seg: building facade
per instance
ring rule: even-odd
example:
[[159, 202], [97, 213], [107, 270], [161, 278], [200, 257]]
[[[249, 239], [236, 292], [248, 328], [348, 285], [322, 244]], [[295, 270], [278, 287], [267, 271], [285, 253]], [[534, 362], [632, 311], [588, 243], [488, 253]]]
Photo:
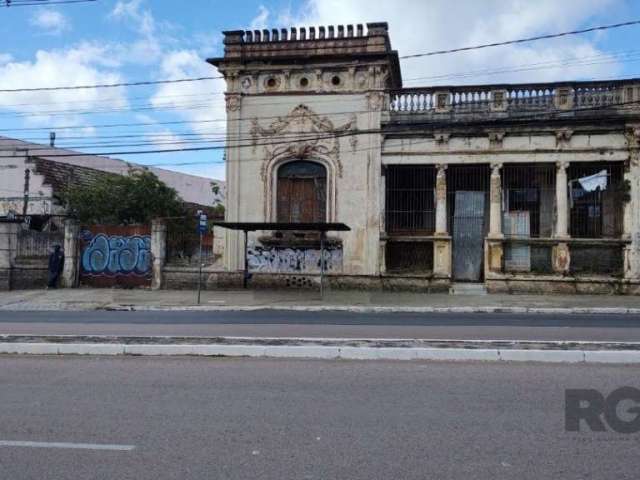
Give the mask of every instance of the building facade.
[[[225, 57], [208, 60], [224, 75], [227, 83], [227, 173], [226, 220], [233, 222], [344, 222], [352, 231], [331, 235], [321, 259], [317, 235], [264, 231], [249, 235], [247, 261], [256, 284], [305, 285], [314, 281], [323, 261], [332, 286], [408, 288], [426, 291], [446, 290], [455, 282], [484, 283], [489, 291], [640, 293], [639, 212], [640, 80], [403, 88], [397, 51], [392, 49], [386, 23], [351, 26], [225, 32]], [[224, 269], [235, 273], [245, 267], [244, 237], [229, 230], [225, 232]]]
[[[118, 159], [102, 156], [87, 154], [0, 136], [0, 156], [4, 159], [0, 165], [0, 218], [14, 215], [30, 217], [32, 220], [53, 218], [65, 215], [65, 206], [60, 204], [59, 198], [62, 191], [70, 185], [79, 185], [90, 186], [102, 180], [109, 175], [128, 175], [130, 169], [147, 169], [153, 173], [168, 186], [175, 189], [178, 195], [184, 202], [198, 206], [208, 207], [224, 203], [224, 182], [207, 178], [128, 162]], [[214, 192], [213, 185], [217, 185], [218, 194]]]

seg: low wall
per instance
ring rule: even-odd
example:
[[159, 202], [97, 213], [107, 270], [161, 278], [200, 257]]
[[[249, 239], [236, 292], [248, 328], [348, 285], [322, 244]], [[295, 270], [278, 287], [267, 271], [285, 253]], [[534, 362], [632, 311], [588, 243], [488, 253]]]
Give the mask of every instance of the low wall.
[[[430, 293], [437, 293], [448, 292], [450, 285], [449, 280], [440, 280], [422, 276], [357, 276], [329, 274], [325, 276], [325, 286], [338, 290], [377, 290], [408, 291]], [[265, 273], [253, 272], [249, 281], [249, 289], [318, 289], [320, 284], [320, 276], [316, 274], [301, 274]], [[198, 280], [198, 268], [168, 265], [163, 268], [163, 289], [192, 290], [197, 288]], [[243, 272], [227, 272], [202, 270], [202, 288], [208, 290], [241, 288], [243, 283]]]
[[568, 277], [546, 276], [533, 276], [525, 278], [519, 277], [486, 280], [485, 284], [489, 293], [537, 294], [609, 294], [640, 294], [640, 283], [608, 277]]
[[[172, 290], [192, 290], [197, 289], [198, 283], [198, 268], [190, 267], [172, 266], [171, 265], [163, 267], [162, 278], [162, 288]], [[205, 290], [228, 289], [234, 289], [242, 287], [242, 273], [226, 272], [215, 272], [203, 270], [202, 275], [202, 288]]]
[[32, 259], [26, 260], [18, 259], [11, 272], [10, 288], [15, 290], [34, 289], [43, 289], [47, 287], [48, 281], [48, 266], [47, 259]]

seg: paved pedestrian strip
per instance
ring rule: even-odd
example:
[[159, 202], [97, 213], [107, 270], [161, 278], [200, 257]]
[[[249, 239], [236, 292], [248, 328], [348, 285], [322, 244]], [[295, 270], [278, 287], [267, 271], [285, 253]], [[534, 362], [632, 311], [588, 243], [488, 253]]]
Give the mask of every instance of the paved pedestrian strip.
[[35, 448], [75, 449], [80, 450], [124, 451], [131, 451], [137, 448], [133, 445], [101, 444], [74, 443], [56, 442], [44, 442], [22, 441], [0, 441], [0, 447], [12, 447]]

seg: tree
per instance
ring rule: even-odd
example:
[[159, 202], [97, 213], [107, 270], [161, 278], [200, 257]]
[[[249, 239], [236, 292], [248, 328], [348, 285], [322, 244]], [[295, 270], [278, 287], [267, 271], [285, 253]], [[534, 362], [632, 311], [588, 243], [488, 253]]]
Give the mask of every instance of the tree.
[[106, 175], [96, 182], [86, 185], [77, 184], [69, 187], [61, 194], [61, 201], [67, 205], [70, 214], [77, 217], [82, 223], [91, 224], [111, 224], [120, 225], [149, 223], [153, 218], [178, 216], [185, 215], [185, 208], [176, 191], [165, 184], [153, 173], [145, 169], [135, 169], [131, 168], [128, 175]]
[[217, 183], [212, 181], [211, 184], [212, 192], [216, 198], [214, 201], [212, 212], [215, 218], [224, 218], [225, 213], [225, 209], [224, 205], [219, 198], [220, 192], [220, 187]]

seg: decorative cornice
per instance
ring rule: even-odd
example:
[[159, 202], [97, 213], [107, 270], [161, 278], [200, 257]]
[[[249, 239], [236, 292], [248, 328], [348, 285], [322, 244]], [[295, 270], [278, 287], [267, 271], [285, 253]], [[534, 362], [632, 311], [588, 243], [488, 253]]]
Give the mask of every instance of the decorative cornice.
[[563, 128], [555, 131], [556, 141], [556, 147], [563, 147], [568, 145], [572, 136], [574, 132], [572, 129], [567, 128]]
[[448, 145], [451, 134], [447, 132], [448, 133], [442, 132], [434, 132], [434, 137], [436, 144], [440, 146], [444, 146]]
[[233, 94], [227, 93], [225, 96], [226, 111], [231, 112], [239, 110], [241, 105], [241, 95], [237, 94]]
[[[285, 138], [287, 133], [293, 134], [294, 139], [296, 135], [301, 139], [264, 146], [265, 155], [261, 171], [264, 180], [266, 181], [267, 165], [276, 159], [289, 157], [302, 159], [316, 157], [329, 158], [336, 167], [336, 175], [341, 177], [343, 169], [340, 157], [340, 135], [350, 131], [357, 132], [357, 118], [354, 113], [349, 121], [342, 125], [336, 127], [329, 118], [320, 116], [313, 112], [308, 106], [301, 104], [296, 107], [285, 117], [279, 117], [267, 127], [261, 126], [257, 119], [253, 119], [250, 131], [254, 148], [258, 147], [258, 138], [281, 136]], [[357, 136], [353, 134], [350, 139], [350, 145], [354, 150], [357, 143]]]
[[371, 91], [366, 93], [367, 102], [369, 111], [380, 111], [384, 109], [385, 104], [385, 100], [386, 94], [381, 91]]
[[506, 132], [504, 131], [490, 131], [489, 133], [488, 131], [488, 136], [491, 148], [502, 148], [503, 142], [504, 136], [505, 138]]

